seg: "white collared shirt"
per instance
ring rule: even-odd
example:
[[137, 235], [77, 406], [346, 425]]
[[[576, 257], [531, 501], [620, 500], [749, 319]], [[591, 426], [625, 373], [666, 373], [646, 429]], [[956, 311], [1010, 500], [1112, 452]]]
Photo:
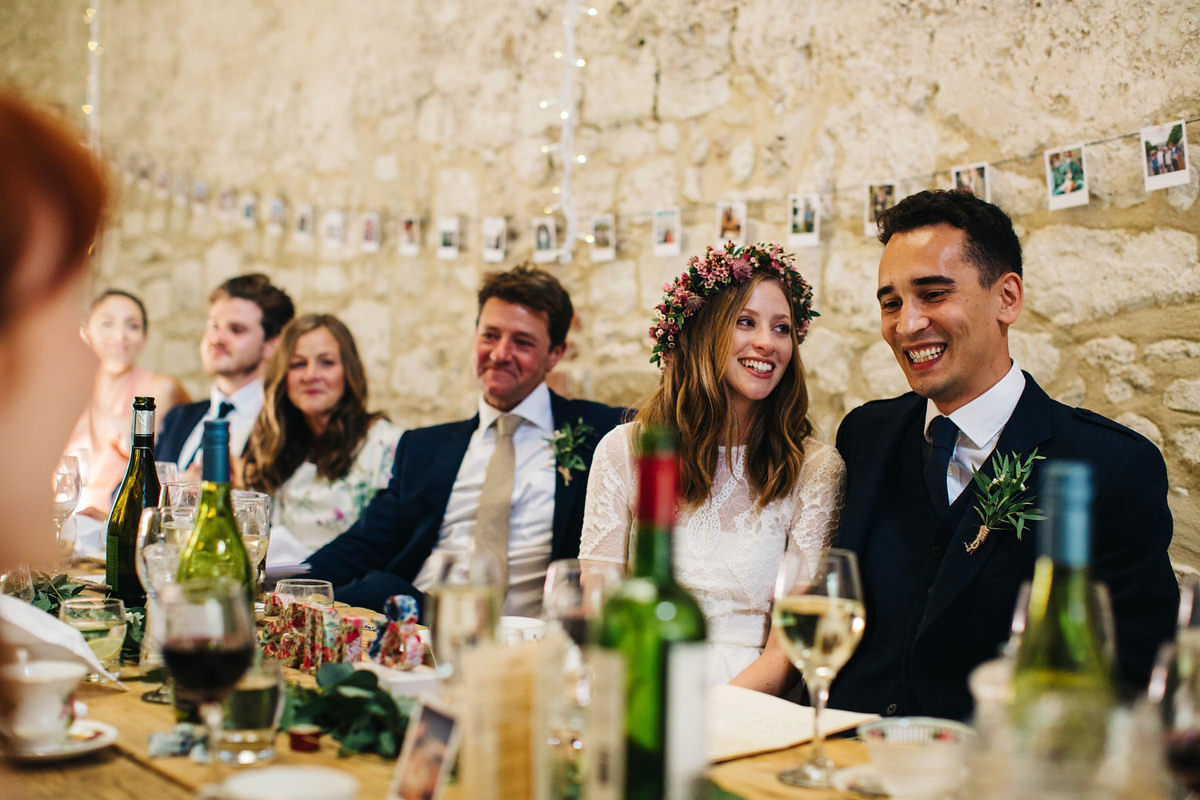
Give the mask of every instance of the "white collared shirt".
[[[991, 453], [1000, 435], [1016, 407], [1025, 387], [1025, 378], [1014, 358], [1010, 370], [995, 384], [981, 395], [948, 415], [959, 431], [947, 471], [947, 496], [951, 504], [971, 482], [973, 471], [979, 469]], [[932, 401], [927, 401], [925, 417], [925, 440], [931, 442], [929, 427], [932, 420], [941, 415]]]
[[264, 390], [262, 381], [254, 380], [237, 390], [230, 397], [223, 394], [215, 385], [211, 388], [209, 409], [190, 434], [181, 449], [177, 464], [180, 471], [186, 469], [196, 457], [202, 445], [204, 421], [218, 418], [219, 407], [222, 402], [230, 402], [235, 408], [225, 417], [230, 423], [229, 429], [230, 452], [235, 456], [242, 454], [252, 429], [264, 403]]
[[[553, 447], [545, 440], [554, 431], [549, 389], [543, 382], [510, 412], [526, 420], [514, 433], [515, 465], [508, 548], [509, 572], [509, 591], [504, 604], [504, 614], [535, 616], [540, 614], [544, 580], [551, 553], [555, 504], [556, 476]], [[495, 445], [495, 420], [503, 413], [487, 404], [481, 397], [479, 401], [479, 426], [472, 435], [451, 492], [435, 549], [441, 551], [461, 551], [473, 547], [476, 517], [483, 482]], [[412, 583], [423, 592], [433, 584], [431, 564], [428, 560]]]

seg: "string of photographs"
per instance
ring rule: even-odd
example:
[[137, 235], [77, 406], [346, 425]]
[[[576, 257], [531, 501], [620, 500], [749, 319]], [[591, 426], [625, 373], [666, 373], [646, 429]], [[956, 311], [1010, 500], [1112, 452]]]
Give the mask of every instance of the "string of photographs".
[[[282, 195], [269, 196], [263, 204], [255, 192], [225, 188], [214, 198], [217, 219], [249, 229], [262, 227], [268, 237], [289, 235], [298, 247], [315, 247], [317, 237], [324, 254], [379, 253], [383, 247], [385, 224], [393, 241], [387, 245], [402, 256], [419, 256], [422, 251], [422, 216], [418, 213], [399, 213], [393, 220], [380, 210], [351, 212], [344, 209], [326, 209], [317, 220], [318, 209], [311, 203], [290, 204]], [[1139, 154], [1147, 193], [1190, 182], [1186, 126], [1199, 118], [1143, 128], [1140, 132], [1043, 151], [1048, 208], [1055, 210], [1084, 205], [1089, 202], [1087, 147], [1139, 135]], [[896, 189], [899, 182], [935, 177], [937, 173], [889, 180], [823, 193], [794, 193], [787, 196], [785, 241], [788, 247], [817, 247], [820, 242], [822, 200], [837, 194], [862, 191], [864, 236], [875, 236], [878, 215], [898, 201]], [[198, 216], [206, 215], [213, 203], [207, 183], [166, 169], [155, 170], [153, 162], [131, 156], [125, 163], [125, 175], [145, 190], [153, 184], [157, 195]], [[532, 260], [541, 263], [570, 260], [570, 250], [559, 239], [559, 218], [548, 215], [531, 218], [529, 225], [533, 246]], [[661, 256], [680, 255], [682, 243], [682, 209], [678, 206], [656, 209], [649, 216], [652, 226], [652, 253]], [[950, 169], [951, 187], [970, 192], [990, 202], [992, 170], [998, 165], [1035, 159], [1036, 154], [995, 161], [964, 164]], [[480, 221], [480, 251], [484, 262], [503, 262], [517, 233], [506, 216], [487, 216]], [[579, 238], [591, 243], [591, 262], [612, 261], [616, 256], [616, 216], [611, 213], [594, 214]], [[713, 244], [726, 242], [745, 243], [748, 209], [742, 200], [716, 203]], [[433, 220], [433, 248], [438, 259], [458, 259], [463, 242], [462, 220], [456, 215], [438, 215]], [[622, 215], [632, 224], [647, 219], [647, 214]]]

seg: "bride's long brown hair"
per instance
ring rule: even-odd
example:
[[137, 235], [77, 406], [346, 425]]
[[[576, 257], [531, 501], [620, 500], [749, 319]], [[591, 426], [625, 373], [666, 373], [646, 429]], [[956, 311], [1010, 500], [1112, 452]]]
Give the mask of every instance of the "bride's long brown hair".
[[776, 388], [765, 398], [755, 403], [747, 431], [737, 430], [724, 377], [736, 320], [756, 287], [765, 280], [773, 280], [787, 296], [787, 288], [767, 273], [756, 272], [743, 283], [732, 285], [709, 299], [679, 332], [677, 345], [665, 359], [661, 384], [635, 417], [636, 423], [653, 426], [671, 425], [678, 431], [681, 500], [692, 506], [703, 503], [711, 493], [720, 446], [728, 448], [745, 441], [745, 475], [761, 506], [787, 495], [798, 481], [804, 459], [804, 441], [812, 432], [806, 386], [794, 319], [791, 328], [793, 355]]

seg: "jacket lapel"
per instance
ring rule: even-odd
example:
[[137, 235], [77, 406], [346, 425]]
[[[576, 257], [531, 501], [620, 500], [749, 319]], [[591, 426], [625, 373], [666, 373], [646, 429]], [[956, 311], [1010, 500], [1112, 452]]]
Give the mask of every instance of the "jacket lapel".
[[[574, 473], [568, 484], [555, 464], [555, 504], [552, 527], [554, 543], [560, 542], [568, 529], [573, 507], [579, 500], [586, 484], [586, 473]], [[576, 421], [568, 418], [567, 401], [552, 391], [550, 393], [553, 423], [555, 430], [566, 422], [574, 425]]]
[[[977, 504], [977, 490], [972, 481], [954, 504], [966, 503], [934, 583], [918, 635], [952, 604], [955, 599], [977, 576], [987, 563], [1000, 537], [1015, 535], [1010, 528], [992, 532], [978, 549], [971, 553], [966, 552], [966, 545], [975, 539], [981, 521], [974, 509]], [[1023, 457], [1052, 437], [1052, 429], [1048, 416], [1049, 398], [1026, 372], [1026, 386], [1013, 413], [980, 471], [988, 477], [993, 477], [992, 458], [995, 454], [1007, 455], [1014, 452]], [[1027, 528], [1025, 535], [1032, 535]]]

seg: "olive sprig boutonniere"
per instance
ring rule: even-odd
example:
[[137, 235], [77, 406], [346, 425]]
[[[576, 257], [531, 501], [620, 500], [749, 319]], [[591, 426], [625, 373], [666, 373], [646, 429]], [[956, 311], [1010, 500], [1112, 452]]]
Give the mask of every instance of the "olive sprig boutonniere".
[[580, 453], [586, 443], [587, 438], [596, 432], [593, 427], [579, 418], [575, 426], [565, 423], [545, 439], [554, 449], [555, 462], [566, 486], [570, 484], [572, 471], [586, 471], [587, 465]]
[[968, 553], [973, 553], [986, 539], [990, 531], [1008, 527], [1013, 528], [1019, 540], [1026, 525], [1030, 521], [1046, 519], [1042, 511], [1034, 505], [1034, 500], [1026, 496], [1027, 486], [1035, 460], [1044, 460], [1045, 456], [1039, 456], [1036, 448], [1023, 461], [1015, 451], [1008, 456], [995, 455], [990, 463], [994, 477], [989, 478], [978, 470], [973, 470], [973, 478], [979, 497], [979, 502], [975, 508], [981, 521], [975, 539], [965, 546]]

